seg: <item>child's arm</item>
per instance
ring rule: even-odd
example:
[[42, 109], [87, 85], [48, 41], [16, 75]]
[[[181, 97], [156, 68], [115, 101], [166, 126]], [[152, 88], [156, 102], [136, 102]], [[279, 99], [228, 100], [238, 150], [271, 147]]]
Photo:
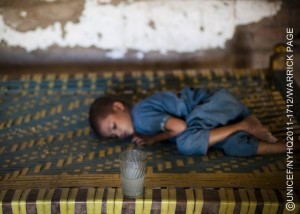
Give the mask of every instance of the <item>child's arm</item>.
[[[186, 129], [186, 125], [187, 126], [185, 121], [178, 118], [172, 117], [170, 117], [166, 122], [165, 127], [166, 131], [153, 136], [135, 136], [132, 141], [138, 144], [151, 144], [171, 138], [176, 136]], [[243, 121], [232, 125], [228, 125], [210, 130], [209, 135], [209, 147], [225, 139], [230, 135], [238, 131], [244, 130], [245, 123], [244, 125]]]
[[[186, 129], [186, 125], [187, 126], [185, 121], [178, 118], [172, 117], [170, 117], [166, 122], [165, 127], [166, 131], [153, 136], [135, 136], [132, 141], [140, 145], [147, 144], [154, 144], [154, 143], [169, 139], [176, 136]], [[209, 135], [209, 144], [208, 142], [209, 147], [225, 139], [232, 134], [238, 131], [244, 130], [245, 123], [244, 122], [240, 122], [232, 125], [228, 125], [210, 130]]]
[[[178, 118], [172, 117], [170, 117], [166, 122], [165, 127], [166, 131], [153, 136], [135, 136], [132, 141], [140, 145], [147, 144], [153, 144], [157, 142], [169, 139], [176, 136], [186, 129], [187, 126], [185, 121]], [[238, 131], [245, 130], [245, 125], [247, 124], [243, 121], [242, 121], [232, 125], [227, 125], [225, 126], [212, 129], [209, 133], [209, 144], [208, 142], [209, 147], [225, 139], [232, 134]]]
[[185, 121], [178, 118], [173, 117], [169, 117], [167, 121], [166, 122], [165, 127], [166, 131], [153, 136], [136, 136], [133, 138], [133, 142], [134, 142], [141, 145], [144, 144], [152, 144], [156, 142], [162, 141], [176, 136], [186, 129], [186, 123]]

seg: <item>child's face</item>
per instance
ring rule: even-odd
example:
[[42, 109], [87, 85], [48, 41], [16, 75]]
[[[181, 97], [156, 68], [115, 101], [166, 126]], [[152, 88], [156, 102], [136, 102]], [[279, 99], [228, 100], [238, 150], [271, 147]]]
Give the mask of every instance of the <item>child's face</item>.
[[106, 118], [99, 120], [98, 121], [98, 127], [100, 127], [100, 132], [102, 136], [106, 137], [121, 138], [125, 138], [133, 134], [134, 130], [130, 113], [124, 106], [123, 104], [119, 102], [115, 102], [113, 105], [113, 113], [109, 114]]

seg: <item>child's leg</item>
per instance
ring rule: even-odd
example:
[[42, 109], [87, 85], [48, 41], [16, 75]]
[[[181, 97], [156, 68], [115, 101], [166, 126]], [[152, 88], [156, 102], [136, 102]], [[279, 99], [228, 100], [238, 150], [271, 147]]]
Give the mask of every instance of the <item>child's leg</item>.
[[[258, 145], [257, 151], [257, 155], [271, 154], [282, 153], [286, 152], [287, 150], [286, 144], [282, 142], [279, 142], [272, 144], [262, 141], [260, 141]], [[300, 150], [300, 146], [299, 142], [294, 142], [293, 151], [295, 152], [299, 152]]]
[[210, 147], [217, 143], [222, 141], [229, 137], [231, 135], [235, 133], [240, 131], [244, 131], [252, 135], [259, 140], [266, 141], [272, 143], [276, 142], [277, 140], [270, 132], [267, 128], [260, 123], [260, 122], [254, 115], [250, 115], [240, 122], [233, 124], [220, 127], [210, 130], [209, 137], [209, 142], [208, 146]]
[[256, 138], [243, 131], [240, 131], [230, 136], [223, 141], [212, 146], [212, 148], [218, 149], [222, 149], [225, 154], [230, 156], [234, 156], [245, 157], [257, 155], [258, 146], [259, 142]]
[[259, 140], [271, 143], [275, 143], [277, 140], [266, 127], [262, 125], [258, 119], [253, 115], [249, 115], [251, 116], [246, 117], [244, 121], [243, 121], [245, 124], [245, 131], [257, 138]]
[[[286, 146], [282, 143], [273, 143], [277, 139], [269, 132], [267, 128], [263, 126], [255, 116], [251, 115], [242, 121], [234, 124], [221, 127], [214, 129], [210, 131], [210, 139], [223, 139], [220, 143], [210, 144], [209, 145], [215, 148], [222, 149], [225, 154], [233, 156], [240, 156], [244, 157], [249, 156], [264, 154], [281, 153], [286, 151]], [[267, 139], [270, 142], [266, 142]]]
[[286, 145], [280, 142], [272, 144], [262, 141], [260, 141], [258, 145], [257, 151], [257, 155], [270, 154], [282, 153], [286, 151]]

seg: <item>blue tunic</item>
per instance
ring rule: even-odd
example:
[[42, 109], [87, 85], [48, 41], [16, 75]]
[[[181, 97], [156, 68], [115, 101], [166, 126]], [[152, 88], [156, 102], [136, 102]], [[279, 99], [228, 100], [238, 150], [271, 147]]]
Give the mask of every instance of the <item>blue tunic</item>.
[[[146, 135], [155, 135], [161, 132], [165, 131], [165, 123], [170, 116], [186, 120], [187, 128], [175, 138], [177, 148], [181, 153], [189, 155], [194, 154], [206, 154], [208, 149], [209, 131], [214, 128], [230, 124], [239, 121], [249, 114], [248, 109], [225, 89], [220, 89], [213, 92], [206, 89], [194, 89], [186, 87], [178, 94], [168, 91], [158, 92], [135, 105], [132, 110], [132, 117], [135, 131], [139, 134]], [[216, 144], [213, 147], [221, 149], [228, 155], [239, 156], [248, 156], [255, 155], [257, 151], [258, 141], [246, 132], [237, 132], [227, 138], [223, 141]]]

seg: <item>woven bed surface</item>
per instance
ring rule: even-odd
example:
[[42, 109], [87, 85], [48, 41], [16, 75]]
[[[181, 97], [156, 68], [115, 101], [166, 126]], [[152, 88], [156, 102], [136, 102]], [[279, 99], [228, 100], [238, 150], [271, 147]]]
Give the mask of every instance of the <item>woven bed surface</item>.
[[[91, 133], [87, 119], [89, 106], [95, 98], [104, 94], [118, 95], [132, 103], [136, 102], [159, 90], [165, 90], [178, 91], [186, 86], [214, 88], [223, 87], [227, 89], [240, 99], [277, 137], [284, 139], [286, 134], [286, 126], [285, 103], [279, 91], [266, 78], [266, 71], [257, 69], [231, 70], [191, 70], [104, 72], [106, 71], [70, 74], [65, 73], [55, 74], [29, 74], [16, 77], [0, 74], [0, 188], [4, 189], [28, 187], [91, 187], [120, 186], [119, 165], [119, 156], [121, 152], [130, 146], [130, 138], [124, 140], [106, 139], [99, 139]], [[221, 151], [211, 151], [205, 156], [187, 156], [179, 154], [175, 145], [168, 143], [161, 143], [141, 148], [150, 153], [147, 164], [146, 187], [163, 186], [204, 187], [247, 187], [270, 188], [285, 188], [286, 154], [259, 156], [247, 158], [229, 157], [224, 155]], [[294, 154], [294, 172], [297, 177], [300, 171], [299, 160], [299, 155]], [[295, 138], [300, 135], [300, 125], [293, 119], [293, 124]]]

